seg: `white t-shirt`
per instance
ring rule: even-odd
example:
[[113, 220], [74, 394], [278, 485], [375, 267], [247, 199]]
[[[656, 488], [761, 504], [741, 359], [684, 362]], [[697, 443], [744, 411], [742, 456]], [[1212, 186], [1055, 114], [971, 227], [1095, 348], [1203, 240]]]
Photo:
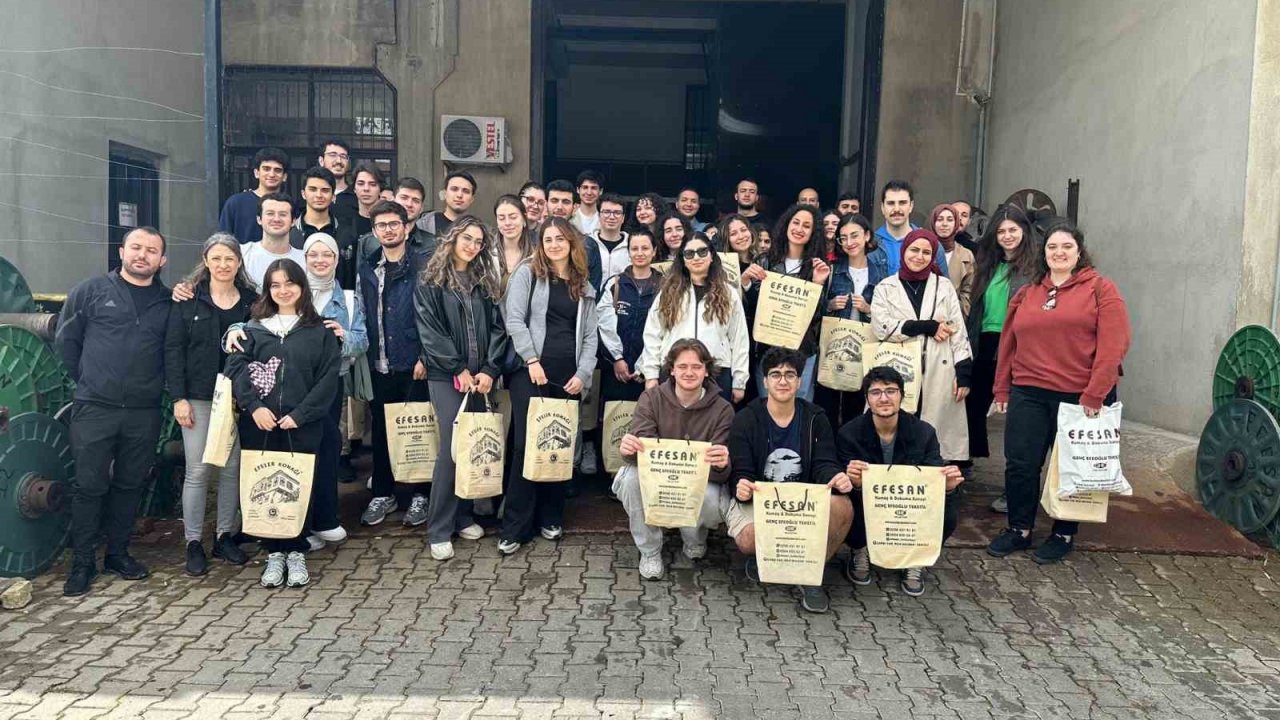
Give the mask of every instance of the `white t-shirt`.
[[794, 275], [799, 273], [803, 262], [803, 258], [792, 259], [787, 257], [784, 261], [784, 269], [787, 274]]
[[853, 285], [853, 294], [858, 296], [862, 295], [864, 289], [869, 282], [869, 267], [859, 268], [849, 267], [848, 272]]
[[286, 254], [275, 254], [264, 249], [260, 241], [257, 241], [240, 245], [246, 274], [258, 292], [262, 292], [263, 280], [263, 275], [272, 262], [282, 259], [290, 259], [294, 261], [305, 270], [305, 256], [301, 250], [291, 246]]
[[592, 235], [598, 231], [600, 219], [598, 211], [590, 216], [583, 214], [580, 209], [574, 211], [571, 220], [572, 224], [579, 229], [579, 231], [585, 235]]

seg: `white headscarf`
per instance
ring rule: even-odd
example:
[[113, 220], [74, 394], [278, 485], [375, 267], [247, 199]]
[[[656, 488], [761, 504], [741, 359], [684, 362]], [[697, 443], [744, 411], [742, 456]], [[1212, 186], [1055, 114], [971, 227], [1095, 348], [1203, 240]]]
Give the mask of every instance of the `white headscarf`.
[[315, 233], [308, 237], [304, 244], [303, 251], [304, 255], [314, 244], [322, 244], [333, 252], [335, 257], [335, 262], [327, 277], [318, 276], [311, 271], [309, 264], [304, 267], [313, 298], [313, 303], [317, 312], [323, 314], [324, 309], [332, 297], [336, 284], [337, 261], [340, 256], [337, 242], [334, 237], [326, 233]]

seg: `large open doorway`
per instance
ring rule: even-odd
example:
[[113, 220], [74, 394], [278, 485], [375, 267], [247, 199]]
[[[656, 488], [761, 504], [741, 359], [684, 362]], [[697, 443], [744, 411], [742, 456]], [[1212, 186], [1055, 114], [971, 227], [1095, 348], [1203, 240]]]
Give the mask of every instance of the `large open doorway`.
[[769, 2], [734, 0], [542, 0], [534, 5], [534, 147], [541, 147], [541, 166], [535, 160], [535, 177], [571, 179], [588, 167], [604, 172], [608, 189], [632, 197], [650, 190], [672, 198], [684, 184], [699, 188], [705, 220], [732, 207], [732, 191], [738, 179], [750, 176], [759, 182], [765, 213], [775, 214], [792, 201], [803, 186], [817, 187], [824, 205], [832, 205], [840, 191], [866, 192], [864, 179], [872, 175], [880, 39], [882, 23], [882, 0], [780, 0]]

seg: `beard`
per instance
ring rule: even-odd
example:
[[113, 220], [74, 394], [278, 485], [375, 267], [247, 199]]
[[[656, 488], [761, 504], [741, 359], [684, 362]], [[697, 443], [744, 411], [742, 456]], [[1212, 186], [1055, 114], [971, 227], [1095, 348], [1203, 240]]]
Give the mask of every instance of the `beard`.
[[131, 265], [122, 263], [121, 268], [121, 272], [125, 273], [136, 280], [145, 281], [152, 279], [159, 272], [159, 268], [149, 269], [145, 271], [139, 271], [134, 269]]
[[755, 204], [745, 205], [739, 201], [737, 205], [739, 211], [751, 211], [755, 209]]

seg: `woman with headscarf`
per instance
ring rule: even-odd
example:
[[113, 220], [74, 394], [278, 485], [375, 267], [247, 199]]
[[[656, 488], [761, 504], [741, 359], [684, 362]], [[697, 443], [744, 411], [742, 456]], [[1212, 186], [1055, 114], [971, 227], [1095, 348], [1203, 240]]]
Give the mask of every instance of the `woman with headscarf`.
[[341, 542], [347, 538], [338, 518], [338, 467], [342, 436], [340, 430], [344, 395], [345, 377], [351, 370], [354, 360], [366, 351], [368, 344], [362, 303], [357, 300], [353, 305], [354, 315], [349, 311], [344, 292], [336, 281], [339, 253], [337, 239], [326, 233], [313, 233], [304, 244], [305, 271], [313, 305], [325, 325], [340, 341], [342, 359], [338, 389], [322, 422], [323, 434], [317, 457], [308, 540], [311, 550], [323, 548], [326, 542]]
[[956, 290], [961, 303], [962, 311], [967, 319], [970, 310], [972, 286], [976, 269], [976, 263], [973, 253], [957, 241], [959, 234], [959, 214], [954, 206], [947, 204], [939, 204], [931, 211], [928, 227], [933, 230], [938, 239], [945, 257], [948, 276]]

